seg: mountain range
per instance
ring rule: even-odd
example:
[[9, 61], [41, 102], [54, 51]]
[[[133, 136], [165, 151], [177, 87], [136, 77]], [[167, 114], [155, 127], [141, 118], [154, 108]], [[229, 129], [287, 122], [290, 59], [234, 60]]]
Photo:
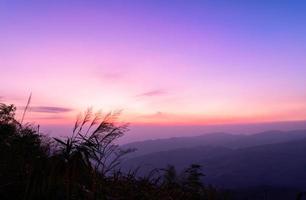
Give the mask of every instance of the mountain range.
[[125, 168], [131, 168], [140, 167], [140, 174], [144, 174], [155, 168], [164, 168], [168, 165], [172, 165], [176, 167], [177, 171], [181, 171], [193, 163], [200, 164], [203, 168], [204, 177], [203, 182], [207, 184], [212, 184], [219, 187], [232, 189], [239, 188], [265, 186], [306, 189], [306, 130], [297, 130], [293, 131], [269, 131], [251, 135], [239, 135], [223, 133], [214, 133], [194, 137], [174, 138], [136, 142], [125, 145], [123, 147], [133, 147], [139, 150], [132, 154], [124, 162]]

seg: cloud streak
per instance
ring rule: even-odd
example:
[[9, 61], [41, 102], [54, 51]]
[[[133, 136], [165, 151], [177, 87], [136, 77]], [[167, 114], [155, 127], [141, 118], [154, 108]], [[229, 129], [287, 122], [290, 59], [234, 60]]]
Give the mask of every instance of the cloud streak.
[[153, 90], [142, 93], [137, 95], [137, 97], [149, 97], [158, 96], [162, 96], [166, 94], [167, 92], [163, 90], [157, 89], [158, 90]]
[[107, 73], [103, 73], [102, 75], [103, 79], [110, 80], [120, 80], [124, 77], [124, 73], [122, 72], [109, 72]]
[[64, 113], [72, 111], [73, 109], [63, 107], [59, 107], [43, 106], [31, 106], [30, 109], [30, 111], [40, 113]]

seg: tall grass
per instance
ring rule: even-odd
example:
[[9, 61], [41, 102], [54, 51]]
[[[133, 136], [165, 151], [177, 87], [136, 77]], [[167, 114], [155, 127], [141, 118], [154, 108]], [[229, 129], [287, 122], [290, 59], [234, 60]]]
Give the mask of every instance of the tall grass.
[[132, 169], [125, 173], [121, 171], [121, 162], [125, 155], [135, 150], [133, 149], [123, 149], [117, 144], [117, 140], [128, 130], [128, 124], [117, 123], [120, 112], [109, 113], [103, 116], [100, 112], [94, 113], [91, 108], [78, 116], [70, 135], [64, 138], [50, 138], [41, 134], [33, 126], [19, 122], [15, 118], [16, 108], [12, 105], [0, 104], [0, 199], [65, 199], [69, 200], [78, 199], [199, 199], [216, 199], [217, 193], [202, 184], [201, 179], [203, 175], [199, 165], [192, 165], [178, 176], [173, 166], [160, 170], [154, 170], [146, 176], [137, 176], [137, 169]]

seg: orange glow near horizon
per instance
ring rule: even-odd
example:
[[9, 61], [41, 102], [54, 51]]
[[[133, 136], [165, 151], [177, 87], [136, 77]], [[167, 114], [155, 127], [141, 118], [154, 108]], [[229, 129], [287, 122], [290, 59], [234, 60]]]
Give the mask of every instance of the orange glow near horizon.
[[[300, 112], [290, 113], [292, 112], [282, 113], [265, 114], [249, 115], [232, 115], [233, 116], [227, 115], [214, 115], [189, 114], [185, 113], [177, 114], [161, 113], [161, 112], [153, 114], [147, 114], [126, 113], [122, 112], [122, 113], [118, 119], [118, 122], [129, 123], [133, 125], [198, 125], [241, 124], [263, 123], [272, 122], [299, 121], [306, 120], [306, 113]], [[44, 125], [52, 124], [65, 125], [70, 125], [72, 126], [75, 122], [78, 114], [83, 114], [79, 112], [72, 111], [65, 114], [60, 114], [54, 113], [45, 115], [45, 113], [41, 114], [30, 111], [26, 115], [26, 121], [32, 123]], [[21, 110], [18, 111], [17, 116], [21, 117]]]

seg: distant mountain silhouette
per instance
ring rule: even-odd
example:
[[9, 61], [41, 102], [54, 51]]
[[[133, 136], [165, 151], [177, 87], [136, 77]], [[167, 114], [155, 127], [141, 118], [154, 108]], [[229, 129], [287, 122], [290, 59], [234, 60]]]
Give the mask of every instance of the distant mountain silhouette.
[[241, 135], [236, 135], [224, 133], [210, 133], [212, 134], [207, 134], [199, 136], [187, 137], [176, 137], [167, 139], [163, 139], [149, 140], [139, 142], [135, 142], [124, 145], [123, 147], [128, 148], [135, 148], [138, 150], [129, 155], [129, 156], [134, 157], [143, 155], [155, 152], [172, 150], [175, 149], [182, 148], [186, 148], [198, 146], [203, 146], [207, 145], [216, 146], [222, 146], [228, 143], [231, 143], [242, 139], [247, 136]]
[[[198, 146], [181, 148], [158, 152], [136, 157], [126, 160], [125, 165], [131, 167], [141, 166], [143, 173], [147, 172], [153, 168], [162, 168], [169, 164], [174, 165], [179, 171], [192, 163], [197, 163], [203, 166], [203, 172], [207, 175], [204, 179], [204, 182], [214, 184], [224, 188], [254, 187], [262, 185], [268, 185], [276, 187], [285, 187], [306, 188], [306, 131], [293, 131], [287, 132], [271, 131], [248, 136], [240, 136], [229, 138], [233, 135], [226, 134], [222, 134], [229, 137], [222, 142], [221, 138], [210, 145]], [[205, 135], [198, 137], [188, 138], [193, 141], [197, 138], [205, 139]], [[176, 139], [169, 139], [168, 144], [174, 141]], [[221, 137], [221, 134], [216, 134], [216, 138]], [[159, 147], [157, 139], [154, 143]], [[165, 143], [167, 140], [160, 140]], [[212, 138], [211, 134], [208, 138]]]
[[279, 131], [276, 130], [272, 131], [268, 131], [250, 135], [246, 136], [248, 137], [241, 138], [235, 141], [226, 143], [225, 146], [233, 148], [237, 148], [248, 147], [266, 144], [271, 144], [287, 142], [306, 138], [306, 130], [302, 130], [284, 131]]
[[233, 134], [225, 133], [214, 133], [197, 136], [189, 137], [177, 137], [165, 139], [148, 140], [144, 141], [130, 143], [122, 146], [129, 148], [135, 148], [138, 150], [128, 156], [135, 157], [161, 151], [165, 151], [172, 150], [180, 148], [187, 148], [199, 146], [220, 146], [232, 148], [236, 148], [249, 147], [258, 145], [279, 143], [284, 142], [300, 139], [306, 138], [306, 130], [296, 130], [292, 131], [268, 131], [250, 135]]

